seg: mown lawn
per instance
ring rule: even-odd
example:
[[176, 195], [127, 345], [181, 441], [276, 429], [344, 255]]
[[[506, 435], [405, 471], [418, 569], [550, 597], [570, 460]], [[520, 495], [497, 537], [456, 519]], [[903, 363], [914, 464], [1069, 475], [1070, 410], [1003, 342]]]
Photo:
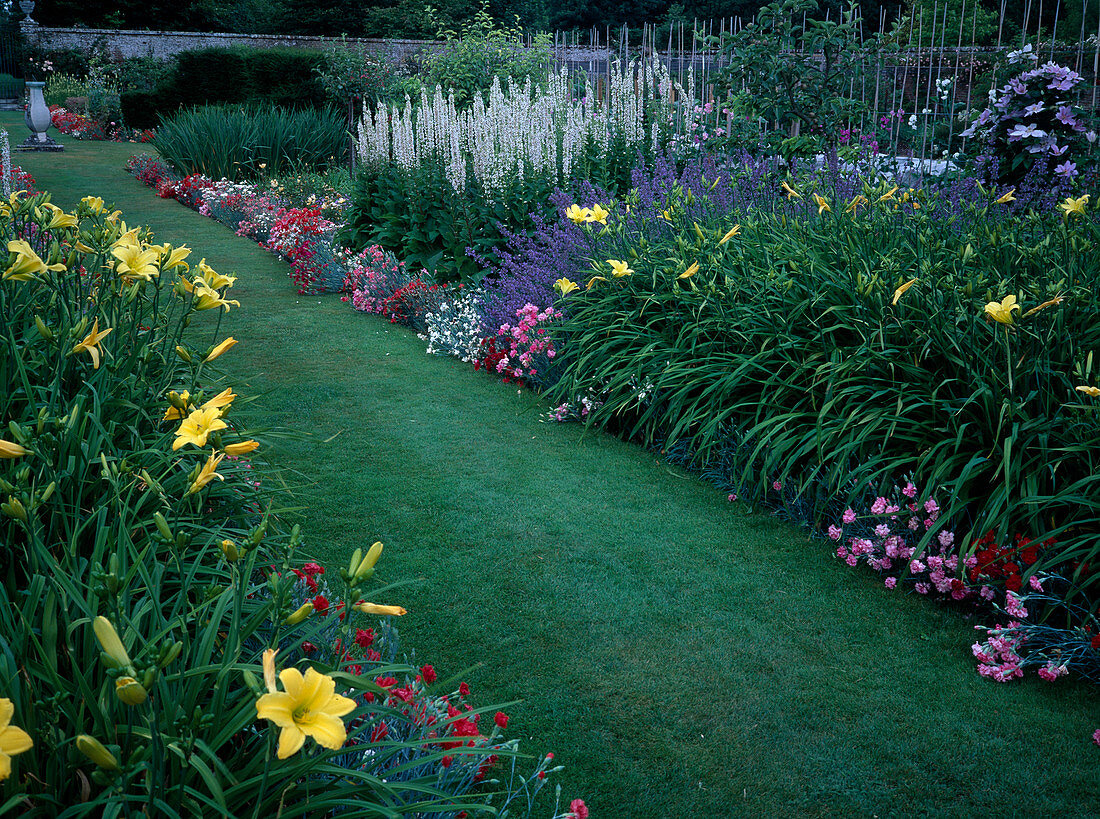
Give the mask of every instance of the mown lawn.
[[[769, 516], [748, 513], [711, 488], [640, 448], [570, 425], [542, 424], [539, 400], [454, 361], [428, 356], [414, 334], [354, 311], [334, 297], [296, 297], [283, 264], [226, 228], [155, 194], [124, 173], [121, 165], [142, 146], [69, 142], [65, 154], [16, 157], [65, 208], [90, 193], [122, 207], [128, 222], [149, 224], [162, 240], [190, 245], [218, 271], [240, 275], [233, 295], [243, 303], [225, 321], [240, 345], [222, 359], [239, 393], [259, 396], [249, 409], [253, 421], [303, 433], [267, 448], [302, 506], [309, 551], [337, 566], [358, 546], [384, 540], [383, 580], [421, 579], [389, 596], [411, 610], [400, 624], [404, 647], [447, 676], [463, 672], [479, 703], [517, 699], [509, 729], [533, 753], [552, 749], [567, 769], [560, 777], [566, 798], [582, 796], [599, 817], [1064, 814], [1097, 814], [1100, 751], [1089, 739], [1100, 723], [1100, 695], [1084, 684], [1026, 681], [1003, 686], [977, 677], [969, 650], [974, 624], [913, 595], [885, 590], [878, 581], [835, 560], [828, 545]], [[22, 139], [20, 118], [3, 115], [15, 142]]]

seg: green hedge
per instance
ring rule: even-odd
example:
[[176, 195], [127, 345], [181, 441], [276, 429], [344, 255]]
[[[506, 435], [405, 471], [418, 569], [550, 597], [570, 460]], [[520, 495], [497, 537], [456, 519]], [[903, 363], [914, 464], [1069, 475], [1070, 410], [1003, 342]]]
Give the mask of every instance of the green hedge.
[[324, 90], [314, 70], [323, 67], [327, 58], [323, 52], [286, 48], [258, 50], [244, 47], [188, 50], [177, 55], [175, 68], [155, 91], [128, 91], [122, 94], [123, 117], [129, 126], [138, 128], [155, 127], [161, 115], [170, 116], [182, 109], [205, 104], [251, 104], [292, 108], [320, 108], [324, 103]]

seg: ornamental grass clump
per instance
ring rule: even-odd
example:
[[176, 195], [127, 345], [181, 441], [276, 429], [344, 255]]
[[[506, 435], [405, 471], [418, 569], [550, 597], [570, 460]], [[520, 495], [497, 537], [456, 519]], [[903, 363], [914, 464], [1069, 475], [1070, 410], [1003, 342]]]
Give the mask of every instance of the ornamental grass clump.
[[[697, 221], [684, 216], [686, 192], [672, 193], [653, 222], [675, 225], [669, 236], [619, 221], [599, 233], [586, 266], [571, 272], [579, 288], [556, 301], [566, 316], [555, 336], [561, 379], [549, 395], [554, 404], [597, 393], [603, 402], [588, 418], [655, 445], [687, 444], [698, 466], [726, 459], [732, 483], [744, 496], [764, 498], [775, 481], [808, 504], [819, 525], [825, 509], [906, 474], [940, 493], [944, 509], [915, 547], [927, 547], [948, 524], [955, 532], [954, 553], [965, 557], [982, 534], [1023, 532], [1057, 542], [1030, 571], [1061, 569], [1094, 596], [1100, 543], [1100, 420], [1094, 400], [1078, 386], [1095, 387], [1100, 325], [1090, 262], [1100, 242], [1096, 211], [1078, 197], [1054, 212], [1009, 216], [991, 195], [965, 219], [942, 219], [957, 208], [927, 194], [890, 187], [868, 188], [849, 200], [793, 182], [776, 190], [769, 207]], [[626, 260], [634, 275], [614, 278], [606, 259]], [[639, 405], [637, 392], [652, 383], [650, 402]]]
[[[356, 552], [327, 591], [335, 617], [328, 621], [316, 598], [304, 605], [298, 588], [303, 534], [283, 522], [267, 473], [253, 462], [262, 445], [238, 418], [243, 398], [213, 368], [238, 342], [219, 335], [217, 318], [241, 303], [232, 296], [236, 278], [215, 270], [186, 247], [155, 243], [147, 228], [129, 225], [98, 198], [86, 197], [72, 213], [53, 206], [48, 195], [17, 193], [0, 203], [0, 235], [8, 252], [0, 273], [0, 519], [0, 680], [0, 782], [3, 804], [25, 816], [57, 816], [77, 806], [88, 815], [229, 816], [482, 811], [491, 794], [443, 784], [437, 772], [447, 752], [412, 729], [375, 747], [370, 728], [381, 720], [417, 724], [417, 714], [377, 702], [389, 690], [337, 655], [321, 665], [289, 652], [307, 640], [317, 643], [331, 621], [344, 645], [381, 618], [406, 614], [378, 578], [381, 544]], [[396, 785], [387, 783], [392, 756], [416, 749], [423, 767]], [[371, 675], [405, 677], [417, 671], [400, 663], [375, 663]], [[358, 755], [356, 766], [345, 764], [349, 748]], [[511, 754], [484, 746], [480, 754]]]

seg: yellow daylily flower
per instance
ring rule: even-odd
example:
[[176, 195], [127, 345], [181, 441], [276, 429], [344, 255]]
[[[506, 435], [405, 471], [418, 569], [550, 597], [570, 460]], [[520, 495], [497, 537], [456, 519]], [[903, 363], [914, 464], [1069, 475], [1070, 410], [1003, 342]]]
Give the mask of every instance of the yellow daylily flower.
[[237, 395], [232, 392], [232, 388], [227, 388], [212, 398], [202, 404], [202, 409], [216, 409], [220, 411], [232, 404]]
[[802, 198], [801, 194], [791, 186], [784, 180], [781, 185], [782, 190], [786, 193], [788, 200], [797, 198], [798, 199]]
[[586, 291], [591, 289], [597, 282], [602, 281], [607, 281], [606, 277], [598, 276], [592, 276], [587, 283], [585, 289]]
[[204, 362], [209, 362], [215, 360], [238, 343], [236, 339], [232, 337], [228, 337], [220, 343], [204, 358]]
[[310, 736], [322, 747], [334, 750], [340, 749], [348, 738], [342, 718], [357, 708], [355, 700], [335, 694], [335, 680], [311, 667], [303, 675], [295, 668], [284, 669], [279, 675], [284, 691], [274, 691], [261, 696], [256, 705], [258, 719], [265, 719], [281, 728], [277, 754], [278, 759], [287, 759], [303, 747], [306, 737]]
[[572, 204], [566, 211], [566, 217], [578, 225], [586, 222], [590, 220], [591, 212], [588, 208], [582, 208], [576, 204]]
[[818, 208], [818, 216], [825, 212], [831, 212], [831, 208], [826, 199], [815, 192], [813, 198]]
[[93, 323], [93, 328], [85, 338], [76, 344], [69, 353], [70, 355], [81, 352], [86, 352], [91, 356], [93, 363], [93, 368], [97, 370], [100, 365], [100, 359], [102, 351], [100, 345], [102, 339], [112, 332], [113, 328], [108, 328], [100, 333], [98, 330], [98, 316]]
[[234, 563], [238, 561], [242, 555], [241, 551], [231, 539], [224, 539], [220, 542], [219, 547], [227, 561], [230, 563]]
[[292, 626], [301, 623], [313, 613], [314, 608], [312, 602], [307, 601], [284, 620], [284, 624]]
[[563, 297], [580, 288], [575, 282], [563, 277], [554, 282], [554, 289], [558, 291]]
[[1003, 324], [1009, 325], [1014, 323], [1013, 311], [1018, 311], [1021, 309], [1017, 302], [1016, 295], [1008, 295], [1000, 302], [988, 302], [983, 311], [993, 319], [993, 320]]
[[853, 212], [859, 205], [868, 203], [867, 198], [862, 195], [857, 195], [847, 206], [845, 209], [846, 214], [847, 213]]
[[741, 227], [738, 223], [726, 233], [719, 242], [718, 245], [723, 245], [729, 241], [729, 239], [739, 235], [741, 231]]
[[263, 652], [262, 661], [265, 685], [269, 693], [275, 693], [277, 690], [276, 682], [275, 659], [279, 649], [268, 648]]
[[[78, 225], [78, 219], [76, 215], [67, 213], [57, 206], [47, 202], [41, 206], [50, 212], [50, 219], [46, 226], [47, 229], [75, 227]], [[41, 213], [37, 212], [36, 217], [41, 218]]]
[[[213, 270], [206, 262], [204, 257], [199, 263], [198, 268], [202, 277], [202, 281], [212, 290], [217, 290], [223, 287], [232, 287], [236, 281], [237, 277], [220, 274]], [[195, 283], [198, 284], [197, 278]]]
[[169, 270], [180, 266], [189, 271], [189, 267], [185, 260], [192, 253], [191, 249], [185, 246], [175, 248], [170, 244], [166, 244], [160, 245], [150, 245], [149, 248], [156, 251], [160, 258], [160, 267], [162, 271]]
[[260, 446], [259, 442], [252, 440], [245, 441], [227, 445], [222, 448], [225, 454], [231, 456], [241, 456], [250, 453]]
[[212, 452], [206, 462], [202, 467], [198, 475], [189, 488], [187, 494], [193, 494], [199, 491], [215, 479], [224, 481], [224, 477], [215, 472], [217, 467], [227, 454]]
[[1035, 307], [1030, 309], [1022, 315], [1025, 319], [1031, 315], [1049, 307], [1061, 304], [1064, 300], [1064, 296], [1058, 295], [1050, 299], [1043, 302]]
[[678, 280], [688, 279], [694, 275], [698, 272], [699, 266], [697, 262], [695, 262], [683, 273], [678, 276]]
[[0, 439], [0, 459], [15, 459], [32, 453], [32, 451], [16, 443]]
[[995, 200], [995, 204], [1006, 204], [1015, 201], [1015, 194], [1016, 188], [1014, 187], [1007, 192]]
[[913, 278], [897, 288], [894, 293], [891, 304], [895, 306], [897, 305], [902, 295], [906, 292], [917, 282], [917, 278]]
[[1100, 388], [1094, 386], [1082, 385], [1075, 388], [1076, 390], [1094, 398], [1100, 397]]
[[661, 217], [667, 221], [672, 221], [672, 209], [668, 209], [661, 212]]
[[900, 189], [896, 184], [892, 189], [878, 198], [876, 202], [881, 202], [889, 200], [893, 200], [896, 193]]
[[112, 244], [112, 248], [128, 246], [140, 247], [140, 242], [138, 235], [141, 230], [140, 226], [128, 230], [124, 221], [121, 227], [120, 235], [116, 238]]
[[587, 215], [586, 221], [591, 222], [598, 222], [601, 224], [606, 225], [607, 218], [610, 214], [609, 210], [604, 209], [601, 204], [595, 203]]
[[146, 700], [148, 695], [146, 690], [135, 678], [128, 676], [121, 676], [115, 680], [115, 692], [118, 699], [127, 705], [134, 706], [140, 705]]
[[24, 240], [13, 240], [8, 242], [7, 248], [10, 253], [16, 254], [16, 258], [5, 271], [2, 276], [3, 280], [27, 281], [33, 279], [35, 275], [49, 271], [58, 272], [66, 270], [64, 264], [58, 263], [51, 265], [46, 265], [33, 248]]
[[86, 244], [81, 240], [78, 239], [75, 243], [75, 248], [79, 251], [85, 253], [91, 253], [93, 254], [99, 252], [95, 249]]
[[227, 300], [221, 297], [218, 292], [196, 279], [194, 286], [192, 306], [199, 311], [222, 307], [228, 312], [231, 305], [239, 307], [241, 302], [234, 300]]
[[103, 212], [105, 209], [104, 200], [100, 197], [89, 196], [82, 197], [81, 204], [89, 208], [93, 213], [97, 214]]
[[403, 607], [397, 606], [382, 605], [364, 602], [359, 602], [352, 607], [362, 613], [370, 615], [387, 616], [403, 616], [408, 613]]
[[111, 252], [117, 261], [115, 267], [116, 272], [127, 284], [136, 279], [148, 282], [161, 273], [157, 266], [158, 254], [154, 249], [143, 249], [139, 246], [126, 244], [113, 246]]
[[173, 451], [177, 450], [187, 444], [202, 448], [206, 446], [208, 436], [213, 432], [227, 428], [227, 424], [220, 418], [221, 413], [219, 409], [211, 407], [197, 409], [190, 413], [175, 433], [176, 438], [172, 446]]
[[1069, 197], [1057, 207], [1065, 212], [1066, 217], [1073, 215], [1082, 215], [1090, 198], [1090, 194], [1085, 194], [1078, 198]]
[[11, 699], [5, 698], [0, 698], [0, 782], [10, 777], [12, 769], [11, 757], [29, 750], [33, 747], [33, 740], [24, 730], [10, 724], [12, 718], [14, 714], [14, 705]]
[[185, 390], [178, 393], [174, 391], [169, 392], [170, 405], [166, 410], [165, 414], [162, 419], [163, 421], [182, 419], [185, 411], [190, 412], [190, 392]]
[[618, 278], [633, 275], [634, 271], [629, 266], [628, 262], [618, 260], [608, 259], [607, 262], [611, 267], [613, 277]]

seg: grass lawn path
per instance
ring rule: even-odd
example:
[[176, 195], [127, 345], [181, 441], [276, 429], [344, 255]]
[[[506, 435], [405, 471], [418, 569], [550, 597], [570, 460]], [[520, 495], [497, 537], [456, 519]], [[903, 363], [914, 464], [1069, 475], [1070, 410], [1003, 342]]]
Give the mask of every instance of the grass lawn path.
[[[218, 271], [240, 276], [232, 295], [243, 304], [227, 316], [225, 328], [242, 342], [222, 359], [239, 393], [262, 396], [251, 405], [252, 420], [309, 434], [265, 449], [275, 463], [292, 472], [310, 551], [339, 566], [356, 547], [383, 540], [382, 579], [423, 578], [423, 582], [387, 596], [411, 611], [399, 624], [404, 645], [446, 677], [483, 662], [466, 675], [477, 704], [515, 699], [509, 729], [531, 753], [550, 750], [568, 767], [560, 777], [566, 798], [584, 796], [596, 817], [1062, 814], [1099, 814], [1100, 751], [1089, 739], [1100, 723], [1100, 697], [1093, 687], [1066, 682], [997, 684], [978, 677], [970, 652], [973, 624], [914, 595], [885, 589], [876, 578], [836, 561], [829, 546], [769, 516], [749, 514], [720, 493], [635, 446], [570, 425], [541, 424], [537, 399], [452, 360], [428, 356], [413, 333], [357, 313], [335, 298], [296, 297], [283, 263], [230, 230], [154, 193], [124, 173], [121, 165], [141, 146], [70, 142], [64, 154], [16, 156], [63, 208], [92, 193], [123, 209], [127, 223], [151, 225], [160, 240], [189, 245]], [[3, 115], [15, 143], [23, 138], [19, 117]]]

